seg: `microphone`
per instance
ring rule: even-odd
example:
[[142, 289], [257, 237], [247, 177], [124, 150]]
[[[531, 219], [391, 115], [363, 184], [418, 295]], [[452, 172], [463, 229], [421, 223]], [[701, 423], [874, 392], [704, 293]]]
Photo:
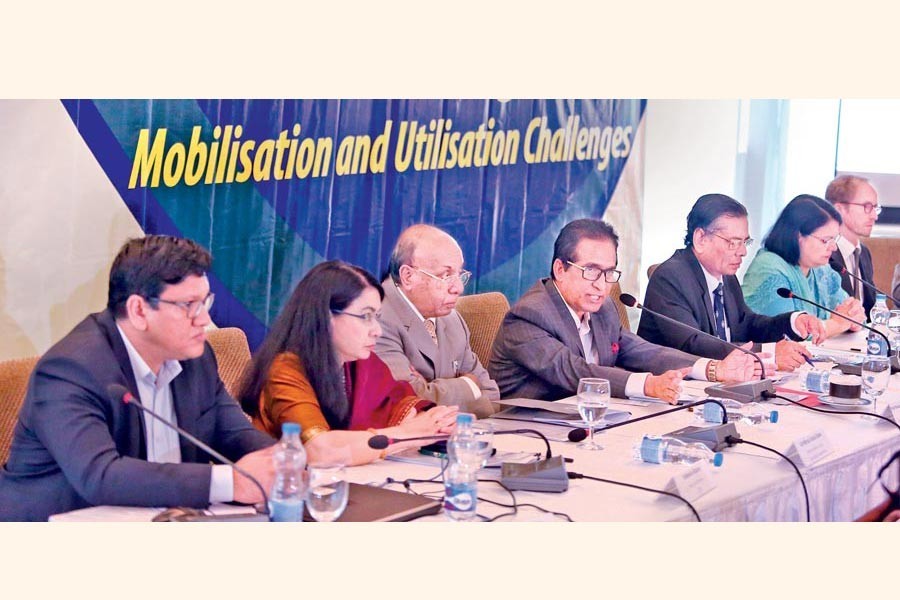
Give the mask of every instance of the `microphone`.
[[413, 441], [444, 440], [449, 439], [449, 435], [444, 434], [442, 435], [438, 435], [403, 438], [393, 438], [383, 435], [375, 435], [368, 439], [368, 446], [373, 449], [382, 450], [393, 444], [402, 442]]
[[766, 372], [761, 358], [755, 353], [744, 348], [674, 319], [668, 316], [643, 306], [631, 294], [621, 294], [619, 298], [624, 305], [641, 309], [663, 320], [689, 330], [753, 357], [758, 363], [761, 369], [760, 380], [745, 383], [727, 384], [721, 384], [710, 386], [705, 390], [708, 395], [732, 399], [744, 403], [760, 400], [764, 391], [774, 391], [771, 381], [766, 380]]
[[857, 281], [863, 284], [877, 293], [892, 299], [896, 306], [900, 306], [900, 301], [894, 296], [880, 289], [873, 284], [860, 277], [856, 276], [845, 267], [842, 267], [840, 271], [841, 275], [845, 274]]
[[[736, 434], [736, 429], [733, 424], [728, 423], [726, 407], [720, 401], [710, 398], [639, 417], [621, 422], [608, 425], [600, 431], [603, 431], [653, 418], [707, 404], [716, 404], [721, 408], [722, 424], [714, 427], [698, 428], [703, 431], [691, 441], [709, 442], [716, 447], [722, 447], [726, 436]], [[585, 428], [576, 428], [568, 431], [568, 440], [575, 442], [583, 440], [587, 435]]]
[[268, 505], [268, 495], [258, 480], [232, 461], [215, 450], [205, 443], [183, 429], [172, 423], [145, 406], [136, 398], [132, 394], [127, 388], [120, 384], [113, 383], [107, 386], [106, 390], [110, 398], [114, 400], [119, 400], [128, 405], [134, 406], [153, 417], [175, 431], [194, 445], [223, 463], [231, 466], [234, 470], [254, 483], [261, 493], [264, 500], [262, 514], [268, 516], [269, 512]]
[[780, 297], [788, 299], [796, 299], [813, 305], [831, 314], [836, 315], [860, 327], [875, 333], [882, 337], [886, 341], [889, 357], [893, 352], [889, 339], [885, 334], [878, 330], [863, 323], [850, 318], [811, 300], [802, 297], [795, 294], [787, 288], [781, 287], [775, 291]]

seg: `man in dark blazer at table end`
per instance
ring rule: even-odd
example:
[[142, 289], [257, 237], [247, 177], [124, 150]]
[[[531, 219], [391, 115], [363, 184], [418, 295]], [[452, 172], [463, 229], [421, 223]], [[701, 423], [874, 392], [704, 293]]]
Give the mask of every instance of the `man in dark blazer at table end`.
[[609, 292], [621, 274], [617, 267], [618, 237], [611, 226], [597, 219], [579, 219], [564, 226], [555, 241], [550, 278], [540, 280], [524, 294], [505, 316], [493, 346], [488, 370], [499, 385], [502, 397], [519, 397], [554, 400], [575, 394], [580, 378], [597, 377], [609, 379], [613, 397], [644, 396], [675, 402], [684, 376], [713, 381], [743, 381], [753, 377], [753, 359], [736, 350], [724, 360], [709, 360], [677, 350], [659, 346], [643, 340], [622, 326]]
[[192, 241], [168, 236], [148, 236], [126, 242], [111, 267], [107, 310], [88, 316], [40, 359], [30, 380], [27, 393], [16, 424], [8, 461], [0, 471], [0, 521], [45, 520], [52, 515], [98, 504], [161, 507], [203, 507], [218, 501], [260, 502], [263, 498], [252, 482], [226, 465], [210, 465], [212, 458], [148, 415], [107, 392], [110, 383], [126, 387], [138, 402], [162, 414], [236, 463], [270, 489], [273, 481], [272, 448], [276, 441], [253, 427], [223, 386], [211, 347], [204, 340], [213, 298], [206, 273], [212, 261], [207, 251]]
[[[805, 312], [786, 313], [772, 317], [757, 314], [746, 305], [740, 283], [735, 275], [751, 242], [746, 208], [731, 197], [721, 194], [706, 194], [697, 200], [688, 215], [685, 248], [678, 250], [655, 270], [649, 281], [644, 303], [647, 308], [672, 318], [690, 327], [734, 343], [759, 343], [776, 342], [774, 350], [776, 364], [780, 370], [792, 370], [804, 364], [808, 351], [796, 342], [811, 333], [821, 333], [819, 320]], [[721, 358], [731, 352], [729, 346], [668, 322], [643, 311], [637, 334], [650, 341], [700, 355]]]

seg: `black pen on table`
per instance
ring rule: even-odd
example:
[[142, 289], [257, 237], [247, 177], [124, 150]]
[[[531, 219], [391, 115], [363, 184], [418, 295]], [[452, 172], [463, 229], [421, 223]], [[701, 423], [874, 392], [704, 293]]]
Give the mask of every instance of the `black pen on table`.
[[[814, 369], [817, 367], [809, 357], [802, 353], [801, 354], [801, 355], [807, 364], [808, 364]], [[783, 334], [783, 339], [789, 341], [793, 341], [786, 335], [788, 334]]]

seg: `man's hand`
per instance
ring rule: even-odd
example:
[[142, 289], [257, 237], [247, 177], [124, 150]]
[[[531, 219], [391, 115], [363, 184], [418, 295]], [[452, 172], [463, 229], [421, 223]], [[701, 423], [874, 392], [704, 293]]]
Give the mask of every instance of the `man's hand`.
[[681, 391], [681, 383], [684, 377], [688, 375], [691, 371], [691, 367], [685, 367], [685, 368], [667, 371], [659, 376], [650, 375], [645, 379], [644, 392], [645, 396], [664, 400], [672, 404], [676, 403]]
[[[250, 453], [246, 455], [236, 462], [236, 465], [256, 478], [265, 490], [270, 490], [274, 484], [275, 474], [273, 460], [273, 454], [278, 445], [276, 444], [267, 448]], [[245, 504], [254, 504], [264, 501], [260, 491], [253, 482], [234, 470], [233, 475], [233, 497], [234, 501]]]
[[[827, 335], [824, 323], [814, 316], [808, 313], [802, 313], [795, 319], [794, 324], [797, 333], [801, 338], [805, 339], [811, 336], [813, 344], [819, 344], [827, 338]], [[777, 351], [776, 353], [776, 362], [777, 360]]]
[[807, 349], [802, 345], [796, 342], [788, 340], [783, 340], [776, 343], [775, 350], [775, 359], [777, 369], [783, 371], [792, 371], [801, 366], [805, 363], [804, 356], [809, 357], [811, 356]]
[[[716, 380], [720, 382], [724, 382], [728, 383], [748, 381], [754, 378], [754, 372], [757, 365], [755, 359], [751, 356], [738, 350], [734, 350], [720, 361], [716, 368]], [[752, 342], [747, 342], [740, 347], [749, 350], [752, 348]]]

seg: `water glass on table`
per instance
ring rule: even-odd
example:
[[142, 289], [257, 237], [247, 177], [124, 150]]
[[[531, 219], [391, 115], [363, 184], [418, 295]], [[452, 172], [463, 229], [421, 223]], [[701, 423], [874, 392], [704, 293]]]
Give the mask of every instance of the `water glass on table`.
[[347, 506], [349, 491], [349, 485], [345, 477], [344, 464], [320, 464], [309, 466], [309, 488], [307, 500], [307, 508], [310, 514], [318, 522], [330, 522], [339, 518]]
[[864, 359], [861, 366], [861, 372], [863, 387], [863, 392], [865, 396], [872, 400], [872, 412], [877, 412], [876, 404], [879, 396], [884, 392], [887, 387], [891, 374], [891, 366], [889, 357], [885, 356], [868, 355]]
[[604, 423], [604, 417], [608, 409], [611, 394], [609, 381], [601, 378], [581, 378], [577, 390], [577, 408], [589, 431], [589, 438], [576, 447], [587, 450], [601, 450], [604, 448], [594, 442], [594, 428]]

